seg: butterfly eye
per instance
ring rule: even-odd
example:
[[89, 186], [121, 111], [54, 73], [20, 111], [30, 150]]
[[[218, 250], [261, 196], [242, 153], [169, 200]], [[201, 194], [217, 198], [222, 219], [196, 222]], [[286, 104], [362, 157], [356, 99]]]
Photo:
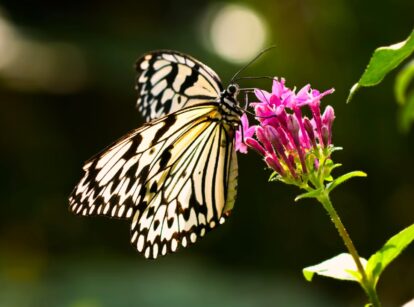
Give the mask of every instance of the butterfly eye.
[[236, 93], [237, 90], [237, 86], [234, 84], [230, 84], [227, 89], [227, 91], [229, 94], [233, 94]]

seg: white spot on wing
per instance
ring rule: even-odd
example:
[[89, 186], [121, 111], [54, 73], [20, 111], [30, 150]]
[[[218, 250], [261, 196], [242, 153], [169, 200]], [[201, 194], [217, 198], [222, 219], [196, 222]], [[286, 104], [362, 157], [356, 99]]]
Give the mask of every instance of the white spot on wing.
[[173, 55], [169, 54], [163, 54], [162, 57], [167, 60], [175, 63], [177, 62], [174, 57]]
[[164, 102], [173, 98], [174, 94], [175, 94], [174, 91], [169, 88], [167, 88], [164, 92], [162, 97], [162, 101]]
[[153, 87], [151, 91], [152, 95], [157, 96], [167, 87], [167, 81], [165, 80], [163, 80], [157, 84]]
[[175, 252], [178, 246], [177, 241], [176, 239], [172, 239], [171, 244], [171, 249], [174, 253]]
[[162, 79], [166, 77], [172, 70], [172, 66], [166, 66], [154, 73], [154, 74], [151, 79], [151, 83], [153, 86]]
[[126, 215], [127, 218], [130, 218], [132, 214], [133, 211], [132, 207], [130, 207], [127, 212]]
[[135, 229], [135, 227], [137, 223], [139, 218], [140, 212], [139, 210], [136, 210], [136, 212], [133, 218], [131, 226], [131, 229]]
[[137, 245], [137, 249], [140, 253], [143, 250], [145, 239], [144, 235], [140, 235], [138, 239]]
[[176, 58], [179, 63], [185, 64], [185, 60], [182, 56], [178, 55], [175, 55]]
[[181, 242], [183, 247], [186, 247], [187, 245], [187, 241], [186, 237], [183, 237]]
[[[179, 70], [175, 79], [172, 85], [173, 89], [177, 92], [179, 92], [182, 84], [183, 84], [186, 79], [187, 76], [191, 75], [192, 71], [188, 66], [180, 65], [179, 66]], [[200, 95], [200, 93], [197, 94]]]
[[149, 258], [151, 250], [151, 248], [152, 247], [148, 246], [145, 251], [144, 257], [145, 256], [147, 258]]
[[191, 60], [187, 58], [186, 61], [187, 65], [191, 67], [194, 67], [195, 65], [195, 63]]
[[198, 216], [198, 220], [199, 224], [206, 225], [206, 218], [204, 214], [200, 212], [199, 212]]
[[107, 214], [110, 208], [110, 203], [107, 203], [105, 206], [104, 211], [103, 209], [103, 214]]
[[158, 254], [158, 245], [156, 242], [153, 246], [153, 258], [157, 258]]
[[112, 208], [111, 215], [113, 218], [116, 214], [117, 206], [116, 205]]
[[164, 66], [169, 65], [170, 62], [166, 60], [160, 59], [158, 60], [156, 60], [153, 65], [154, 69], [157, 70]]
[[131, 243], [134, 243], [136, 240], [138, 233], [137, 231], [134, 231], [133, 235], [131, 239]]
[[118, 211], [118, 217], [122, 217], [123, 214], [125, 209], [125, 205], [121, 205]]
[[149, 66], [149, 62], [147, 61], [143, 61], [142, 63], [141, 61], [140, 67], [142, 70], [146, 70]]

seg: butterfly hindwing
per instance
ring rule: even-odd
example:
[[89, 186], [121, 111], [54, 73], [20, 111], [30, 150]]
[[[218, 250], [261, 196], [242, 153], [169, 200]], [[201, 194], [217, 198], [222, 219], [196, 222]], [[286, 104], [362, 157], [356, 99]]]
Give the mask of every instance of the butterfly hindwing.
[[167, 114], [172, 113], [185, 107], [201, 103], [207, 100], [216, 100], [223, 89], [220, 79], [214, 71], [204, 64], [195, 59], [190, 56], [174, 51], [169, 51], [165, 50], [148, 53], [137, 61], [136, 66], [137, 73], [136, 85], [136, 89], [138, 93], [137, 107], [142, 116], [148, 121], [161, 117]]
[[181, 246], [186, 247], [217, 225], [223, 223], [233, 206], [236, 192], [237, 166], [236, 154], [234, 150], [234, 128], [216, 119], [221, 117], [217, 103], [202, 103], [176, 112], [149, 123], [133, 131], [87, 162], [84, 167], [84, 176], [70, 197], [70, 209], [77, 214], [88, 215], [96, 214], [129, 219], [131, 223], [131, 243], [148, 258], [155, 258], [168, 252], [174, 252]]

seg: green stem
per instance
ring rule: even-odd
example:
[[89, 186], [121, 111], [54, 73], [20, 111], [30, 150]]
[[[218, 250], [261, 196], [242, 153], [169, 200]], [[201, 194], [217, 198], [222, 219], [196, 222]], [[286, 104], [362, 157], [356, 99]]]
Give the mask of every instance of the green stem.
[[359, 255], [348, 233], [339, 216], [333, 206], [330, 200], [329, 195], [325, 190], [317, 199], [323, 206], [328, 213], [331, 219], [335, 226], [338, 231], [354, 261], [361, 276], [361, 284], [367, 295], [369, 300], [373, 307], [380, 307], [381, 305], [375, 287], [372, 282], [368, 279], [364, 268], [361, 263]]

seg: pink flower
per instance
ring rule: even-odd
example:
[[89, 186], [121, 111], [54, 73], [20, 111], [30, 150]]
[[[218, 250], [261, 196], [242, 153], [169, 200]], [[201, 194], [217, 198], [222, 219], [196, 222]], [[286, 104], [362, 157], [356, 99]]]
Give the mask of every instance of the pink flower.
[[[332, 139], [332, 125], [335, 117], [333, 108], [328, 105], [321, 116], [320, 106], [321, 98], [334, 92], [333, 88], [322, 93], [311, 88], [309, 84], [300, 89], [297, 93], [285, 85], [285, 79], [274, 78], [271, 93], [260, 89], [255, 89], [255, 95], [259, 101], [250, 104], [254, 109], [259, 125], [250, 127], [246, 115], [241, 118], [242, 126], [236, 133], [236, 150], [246, 153], [248, 148], [254, 149], [262, 156], [268, 166], [282, 176], [296, 180], [303, 174], [307, 174], [310, 169], [315, 169], [319, 165], [318, 152], [331, 145]], [[311, 109], [311, 118], [302, 115], [305, 108]], [[311, 152], [315, 156], [311, 163], [307, 162], [307, 157]], [[241, 136], [244, 132], [244, 142]]]
[[247, 149], [246, 141], [247, 141], [252, 138], [255, 132], [255, 126], [253, 126], [249, 127], [249, 122], [246, 114], [243, 114], [241, 117], [242, 126], [240, 127], [238, 131], [236, 131], [235, 140], [235, 147], [236, 151], [238, 151], [242, 153], [247, 153], [248, 147]]

